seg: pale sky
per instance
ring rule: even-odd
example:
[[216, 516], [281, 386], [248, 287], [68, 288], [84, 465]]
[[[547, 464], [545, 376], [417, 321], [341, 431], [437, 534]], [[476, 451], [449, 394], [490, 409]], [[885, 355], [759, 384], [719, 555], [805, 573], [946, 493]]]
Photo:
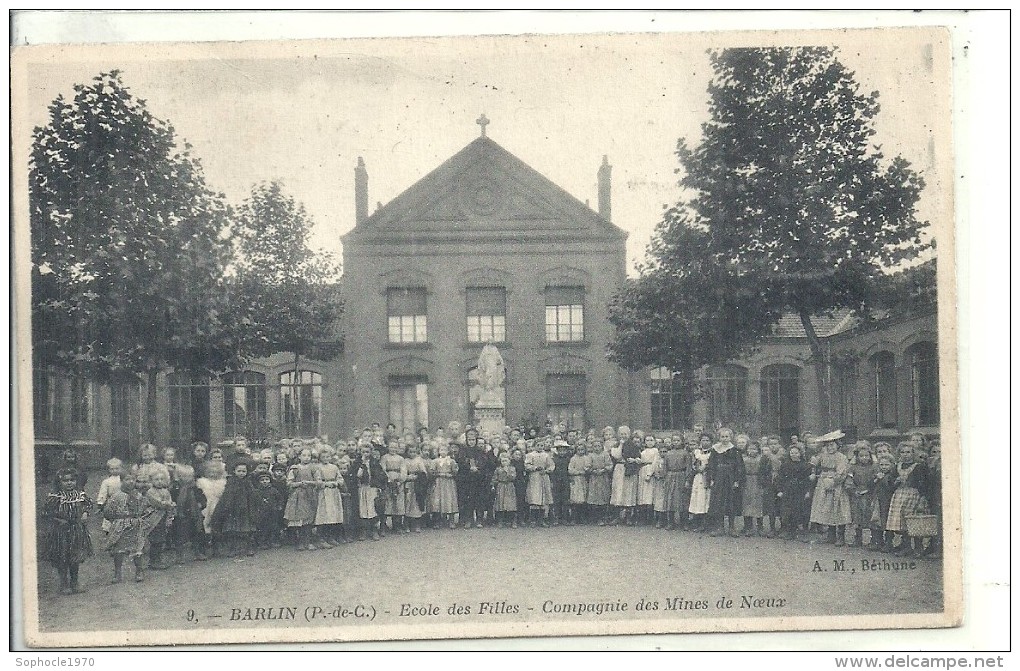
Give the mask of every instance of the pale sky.
[[692, 33], [617, 35], [358, 39], [323, 42], [293, 42], [284, 46], [209, 44], [187, 50], [168, 45], [93, 48], [89, 51], [47, 53], [28, 66], [28, 115], [32, 126], [46, 123], [46, 107], [59, 93], [71, 98], [74, 83], [86, 82], [101, 71], [117, 68], [134, 96], [147, 100], [151, 113], [172, 123], [203, 164], [207, 183], [237, 205], [257, 181], [279, 179], [315, 220], [314, 246], [341, 254], [340, 236], [354, 227], [353, 169], [360, 155], [368, 168], [370, 210], [389, 201], [480, 134], [475, 120], [484, 111], [490, 137], [576, 197], [597, 206], [596, 172], [605, 153], [613, 167], [613, 222], [628, 232], [628, 267], [641, 257], [664, 204], [678, 200], [675, 146], [681, 136], [696, 145], [708, 113], [706, 88], [712, 74], [705, 49], [765, 44], [838, 46], [841, 60], [856, 73], [862, 90], [881, 93], [876, 139], [888, 156], [900, 153], [929, 181], [919, 207], [922, 218], [935, 222], [945, 203], [944, 182], [950, 165], [947, 137], [949, 101], [940, 89], [948, 79], [948, 55], [923, 28], [891, 31], [834, 31], [823, 33]]

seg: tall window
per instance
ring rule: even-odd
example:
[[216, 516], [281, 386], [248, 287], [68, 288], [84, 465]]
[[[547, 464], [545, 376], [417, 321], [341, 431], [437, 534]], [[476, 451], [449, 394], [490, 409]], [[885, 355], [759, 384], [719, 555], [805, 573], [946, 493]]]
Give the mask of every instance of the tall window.
[[884, 428], [895, 428], [897, 424], [896, 377], [894, 356], [890, 351], [876, 353], [872, 358], [874, 377], [873, 382], [876, 414], [875, 419], [877, 427]]
[[94, 385], [91, 381], [81, 378], [71, 378], [71, 422], [76, 425], [91, 427], [94, 423], [94, 404], [95, 396]]
[[224, 420], [226, 436], [247, 435], [249, 431], [249, 423], [264, 423], [266, 419], [267, 394], [265, 374], [253, 371], [230, 372], [223, 376], [224, 394]]
[[545, 296], [546, 310], [545, 322], [547, 342], [578, 342], [584, 340], [584, 286], [551, 286], [546, 288]]
[[585, 390], [586, 382], [584, 374], [549, 374], [547, 378], [547, 418], [554, 424], [563, 424], [569, 429], [576, 429], [580, 430], [584, 428], [585, 402]]
[[499, 343], [505, 341], [506, 301], [506, 290], [502, 287], [469, 287], [466, 292], [467, 337], [469, 342], [486, 342], [491, 341]]
[[59, 388], [59, 379], [52, 371], [43, 369], [34, 369], [33, 374], [33, 409], [34, 431], [37, 436], [43, 436], [54, 437], [58, 435], [63, 418]]
[[322, 377], [320, 373], [306, 370], [289, 371], [280, 375], [280, 385], [284, 435], [288, 437], [311, 437], [319, 435], [323, 393]]
[[725, 424], [733, 424], [738, 422], [746, 409], [747, 393], [747, 369], [734, 365], [717, 365], [708, 368], [706, 379], [707, 397], [709, 404], [712, 420], [721, 422]]
[[794, 434], [799, 433], [799, 377], [800, 369], [791, 365], [774, 365], [763, 368], [761, 380], [761, 403], [763, 428], [766, 432], [780, 435], [784, 441]]
[[115, 433], [126, 432], [129, 428], [129, 403], [131, 386], [127, 384], [115, 384], [110, 387], [111, 409], [111, 427]]
[[426, 288], [389, 288], [387, 292], [388, 342], [400, 344], [427, 342]]
[[939, 413], [940, 404], [939, 391], [939, 366], [937, 349], [935, 343], [929, 342], [922, 342], [911, 347], [908, 351], [911, 369], [913, 420], [914, 427], [938, 426], [940, 420]]
[[416, 431], [422, 427], [428, 427], [428, 388], [427, 379], [423, 376], [390, 376], [389, 381], [389, 421], [395, 425], [400, 433], [406, 429]]
[[194, 440], [209, 441], [209, 390], [207, 380], [198, 376], [192, 376], [182, 373], [173, 373], [168, 376], [169, 410], [169, 437], [172, 445], [179, 448], [184, 447]]
[[685, 425], [687, 403], [686, 388], [679, 374], [673, 374], [666, 366], [651, 370], [651, 421], [653, 430], [676, 430], [683, 429]]
[[855, 412], [855, 398], [857, 383], [857, 363], [847, 362], [835, 368], [837, 382], [836, 389], [838, 415], [841, 428], [845, 430], [854, 427], [856, 423]]

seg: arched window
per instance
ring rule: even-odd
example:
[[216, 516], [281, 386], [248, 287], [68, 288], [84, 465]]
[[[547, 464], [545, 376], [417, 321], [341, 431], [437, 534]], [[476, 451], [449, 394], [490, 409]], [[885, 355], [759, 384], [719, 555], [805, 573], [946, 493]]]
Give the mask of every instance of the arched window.
[[183, 373], [170, 373], [167, 378], [169, 398], [169, 445], [182, 449], [197, 439], [207, 443], [210, 439], [210, 417], [208, 380], [200, 376]]
[[873, 373], [873, 388], [875, 403], [875, 423], [878, 428], [895, 428], [897, 424], [896, 379], [895, 362], [894, 355], [886, 350], [877, 353], [871, 357], [871, 361]]
[[791, 435], [800, 433], [799, 426], [799, 383], [800, 369], [792, 365], [779, 364], [763, 367], [761, 375], [761, 401], [763, 432], [780, 435], [784, 441], [789, 439]]
[[709, 404], [710, 418], [713, 422], [717, 421], [727, 425], [732, 425], [739, 422], [746, 409], [747, 391], [747, 369], [736, 365], [717, 365], [708, 367], [706, 379], [707, 400]]
[[230, 437], [239, 435], [252, 436], [257, 426], [265, 423], [267, 402], [266, 378], [264, 374], [253, 371], [238, 371], [225, 374], [222, 378], [224, 394], [224, 418], [225, 436]]
[[679, 430], [685, 428], [686, 412], [688, 407], [687, 388], [679, 373], [672, 373], [668, 367], [661, 367], [651, 370], [651, 421], [653, 430]]
[[937, 347], [934, 342], [922, 342], [914, 345], [907, 350], [907, 354], [911, 369], [913, 423], [914, 427], [923, 427], [938, 426], [939, 422], [940, 397], [939, 392], [939, 367]]
[[283, 425], [282, 429], [285, 437], [313, 437], [319, 435], [323, 393], [322, 377], [320, 373], [308, 370], [286, 371], [279, 376]]

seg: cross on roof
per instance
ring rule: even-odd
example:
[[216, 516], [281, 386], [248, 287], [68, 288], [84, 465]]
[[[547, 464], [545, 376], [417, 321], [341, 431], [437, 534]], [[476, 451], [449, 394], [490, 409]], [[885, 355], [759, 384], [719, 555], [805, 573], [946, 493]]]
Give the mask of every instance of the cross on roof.
[[475, 122], [480, 126], [481, 130], [481, 136], [484, 137], [486, 136], [486, 127], [490, 122], [490, 121], [483, 112], [480, 117]]

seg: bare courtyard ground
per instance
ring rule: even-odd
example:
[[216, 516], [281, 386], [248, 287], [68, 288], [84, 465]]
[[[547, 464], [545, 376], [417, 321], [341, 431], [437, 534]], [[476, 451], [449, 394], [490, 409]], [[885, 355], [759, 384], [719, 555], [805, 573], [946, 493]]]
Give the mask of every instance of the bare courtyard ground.
[[[297, 626], [361, 626], [367, 624], [447, 623], [465, 619], [455, 609], [471, 608], [472, 622], [610, 621], [614, 619], [737, 617], [927, 613], [943, 610], [941, 561], [916, 561], [916, 568], [901, 571], [871, 570], [871, 560], [895, 561], [889, 556], [863, 550], [759, 538], [712, 537], [689, 532], [669, 532], [648, 527], [574, 527], [449, 530], [390, 536], [378, 542], [357, 542], [329, 550], [297, 552], [292, 547], [263, 551], [251, 558], [191, 561], [164, 571], [147, 571], [144, 583], [131, 583], [132, 569], [125, 567], [126, 583], [111, 585], [112, 561], [102, 550], [98, 518], [90, 524], [97, 554], [80, 569], [84, 595], [59, 595], [55, 571], [48, 564], [39, 564], [40, 627], [42, 631], [106, 631]], [[579, 614], [549, 611], [595, 602], [627, 603], [627, 611]], [[733, 607], [723, 612], [715, 606], [721, 597], [734, 599]], [[658, 603], [655, 609], [637, 610], [640, 601]], [[679, 597], [686, 604], [669, 611], [669, 602]], [[409, 615], [413, 607], [433, 614]]]

